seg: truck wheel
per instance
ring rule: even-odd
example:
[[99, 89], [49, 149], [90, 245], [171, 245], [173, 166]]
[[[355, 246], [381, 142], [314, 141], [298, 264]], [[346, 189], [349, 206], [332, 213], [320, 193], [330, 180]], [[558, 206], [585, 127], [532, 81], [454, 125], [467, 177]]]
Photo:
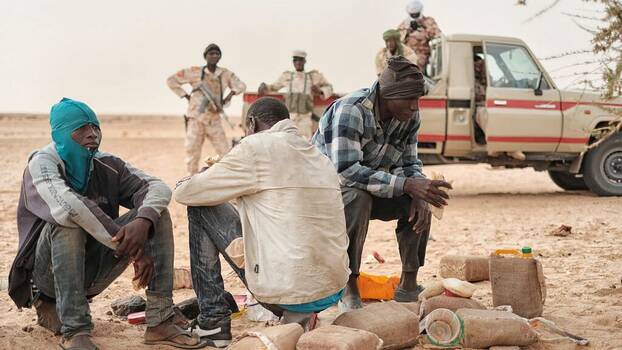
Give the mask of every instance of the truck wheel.
[[588, 188], [583, 178], [565, 171], [557, 171], [549, 170], [548, 172], [550, 177], [554, 183], [560, 187], [565, 190], [587, 190]]
[[591, 191], [600, 196], [622, 196], [622, 133], [616, 133], [608, 138], [595, 148], [589, 151], [586, 155], [583, 169], [584, 179], [586, 184]]

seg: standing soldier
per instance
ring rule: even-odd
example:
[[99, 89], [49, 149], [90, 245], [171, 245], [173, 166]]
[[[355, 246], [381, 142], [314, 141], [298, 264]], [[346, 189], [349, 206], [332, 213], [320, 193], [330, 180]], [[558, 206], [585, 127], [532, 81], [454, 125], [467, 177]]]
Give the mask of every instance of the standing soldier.
[[300, 134], [309, 140], [315, 131], [313, 127], [312, 117], [314, 96], [319, 96], [324, 100], [328, 98], [332, 95], [333, 91], [332, 85], [327, 81], [321, 73], [316, 70], [312, 70], [307, 72], [304, 70], [307, 56], [306, 52], [299, 50], [293, 51], [293, 64], [296, 71], [284, 71], [277, 81], [269, 85], [261, 83], [258, 90], [259, 95], [265, 95], [270, 91], [275, 92], [287, 86], [287, 92], [285, 96], [285, 103], [290, 113], [290, 117], [294, 122], [298, 129]]
[[423, 4], [421, 0], [412, 0], [407, 4], [406, 9], [409, 17], [402, 22], [398, 28], [402, 36], [403, 42], [409, 47], [413, 49], [418, 57], [418, 65], [425, 74], [425, 68], [428, 62], [430, 54], [430, 49], [429, 42], [433, 39], [441, 35], [441, 31], [433, 17], [427, 17], [422, 15], [423, 8]]
[[[167, 79], [168, 86], [176, 95], [189, 101], [187, 112], [187, 126], [185, 143], [186, 155], [185, 162], [189, 173], [194, 174], [198, 172], [198, 165], [204, 140], [208, 138], [219, 155], [223, 156], [229, 151], [231, 147], [225, 135], [221, 119], [224, 115], [223, 107], [228, 104], [233, 96], [242, 93], [246, 90], [246, 85], [232, 72], [225, 68], [217, 66], [222, 56], [221, 50], [217, 44], [209, 44], [203, 54], [207, 62], [206, 66], [201, 67], [195, 66], [181, 70]], [[192, 89], [189, 94], [182, 86], [188, 83]], [[231, 89], [229, 93], [223, 98], [225, 88]]]
[[400, 42], [400, 31], [393, 29], [389, 29], [383, 33], [383, 39], [385, 42], [385, 47], [380, 50], [377, 54], [375, 60], [376, 71], [378, 76], [387, 68], [388, 62], [387, 64], [388, 59], [394, 56], [403, 56], [414, 64], [418, 64], [418, 58], [414, 51]]

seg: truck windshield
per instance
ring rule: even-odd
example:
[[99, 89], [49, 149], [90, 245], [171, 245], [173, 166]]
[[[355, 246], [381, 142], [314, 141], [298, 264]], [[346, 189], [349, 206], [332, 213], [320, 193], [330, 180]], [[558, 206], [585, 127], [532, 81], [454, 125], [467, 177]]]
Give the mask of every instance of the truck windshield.
[[[490, 86], [497, 87], [535, 89], [540, 75], [540, 70], [528, 52], [524, 47], [514, 45], [498, 44], [486, 44], [486, 63], [489, 76]], [[548, 85], [544, 80], [541, 89], [548, 89]]]

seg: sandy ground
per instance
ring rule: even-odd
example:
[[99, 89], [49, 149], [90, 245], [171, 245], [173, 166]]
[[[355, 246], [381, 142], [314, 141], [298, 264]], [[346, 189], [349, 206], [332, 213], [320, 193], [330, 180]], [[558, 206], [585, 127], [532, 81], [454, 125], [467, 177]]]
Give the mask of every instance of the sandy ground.
[[[547, 280], [548, 292], [544, 315], [570, 331], [591, 339], [590, 349], [622, 349], [622, 225], [620, 221], [622, 198], [600, 198], [585, 192], [564, 192], [555, 186], [546, 174], [530, 170], [494, 170], [486, 165], [452, 165], [426, 168], [426, 172], [438, 171], [454, 181], [453, 197], [442, 221], [433, 222], [433, 234], [436, 240], [429, 245], [427, 262], [421, 273], [423, 282], [436, 278], [440, 259], [444, 254], [463, 253], [487, 255], [496, 248], [532, 246], [543, 264]], [[183, 123], [179, 118], [111, 117], [102, 120], [103, 141], [102, 150], [116, 154], [144, 170], [161, 178], [171, 186], [185, 173], [183, 161]], [[0, 277], [6, 278], [17, 248], [16, 211], [22, 172], [29, 152], [49, 142], [49, 127], [45, 118], [0, 116]], [[132, 292], [130, 280], [133, 275], [129, 269], [91, 304], [95, 329], [93, 335], [102, 349], [155, 349], [141, 344], [144, 326], [134, 326], [107, 314], [111, 301]], [[17, 310], [4, 290], [0, 295], [0, 349], [50, 349], [56, 346], [58, 339], [37, 325], [34, 309]], [[378, 274], [399, 274], [400, 266], [394, 234], [394, 222], [372, 222], [365, 249], [365, 257], [375, 249], [388, 261], [384, 264], [365, 264], [362, 270]], [[187, 221], [184, 207], [173, 202], [171, 209], [175, 226], [176, 266], [189, 266]], [[491, 307], [490, 282], [481, 282], [474, 298]], [[579, 347], [566, 342], [536, 344], [529, 349], [574, 349]], [[548, 232], [561, 224], [573, 226], [573, 233], [565, 238], [550, 236]], [[235, 293], [243, 292], [242, 285], [232, 276], [230, 268], [224, 267], [228, 288]], [[234, 321], [235, 334], [259, 325], [240, 319]], [[192, 290], [175, 291], [175, 302], [193, 296]], [[212, 153], [212, 148], [206, 145], [204, 155]]]

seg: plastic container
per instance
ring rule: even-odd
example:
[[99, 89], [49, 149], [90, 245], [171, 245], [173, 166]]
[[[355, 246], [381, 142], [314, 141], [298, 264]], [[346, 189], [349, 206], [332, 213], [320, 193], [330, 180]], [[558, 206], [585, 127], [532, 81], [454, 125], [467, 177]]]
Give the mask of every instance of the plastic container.
[[459, 255], [446, 255], [441, 258], [439, 275], [444, 278], [457, 278], [464, 281], [475, 282], [481, 281], [489, 279], [489, 256]]
[[509, 255], [513, 255], [517, 257], [528, 258], [533, 258], [532, 248], [527, 246], [520, 249], [499, 249], [495, 250], [494, 255], [500, 256]]
[[362, 272], [361, 272], [358, 278], [357, 283], [359, 290], [361, 299], [382, 300], [393, 300], [395, 290], [399, 284], [400, 278], [396, 276], [372, 275]]
[[423, 323], [428, 339], [431, 343], [438, 346], [454, 346], [459, 344], [463, 333], [462, 324], [459, 317], [453, 312], [450, 310], [441, 308], [433, 311], [424, 318]]
[[246, 299], [245, 309], [245, 313], [247, 317], [250, 321], [258, 322], [276, 321], [280, 319], [270, 311], [262, 306], [253, 296], [249, 294]]
[[545, 279], [541, 263], [538, 259], [534, 258], [530, 247], [525, 247], [520, 250], [505, 249], [497, 250], [490, 256], [490, 275], [493, 305], [495, 307], [503, 305], [510, 305], [514, 313], [525, 318], [541, 317], [546, 297], [546, 290]]

